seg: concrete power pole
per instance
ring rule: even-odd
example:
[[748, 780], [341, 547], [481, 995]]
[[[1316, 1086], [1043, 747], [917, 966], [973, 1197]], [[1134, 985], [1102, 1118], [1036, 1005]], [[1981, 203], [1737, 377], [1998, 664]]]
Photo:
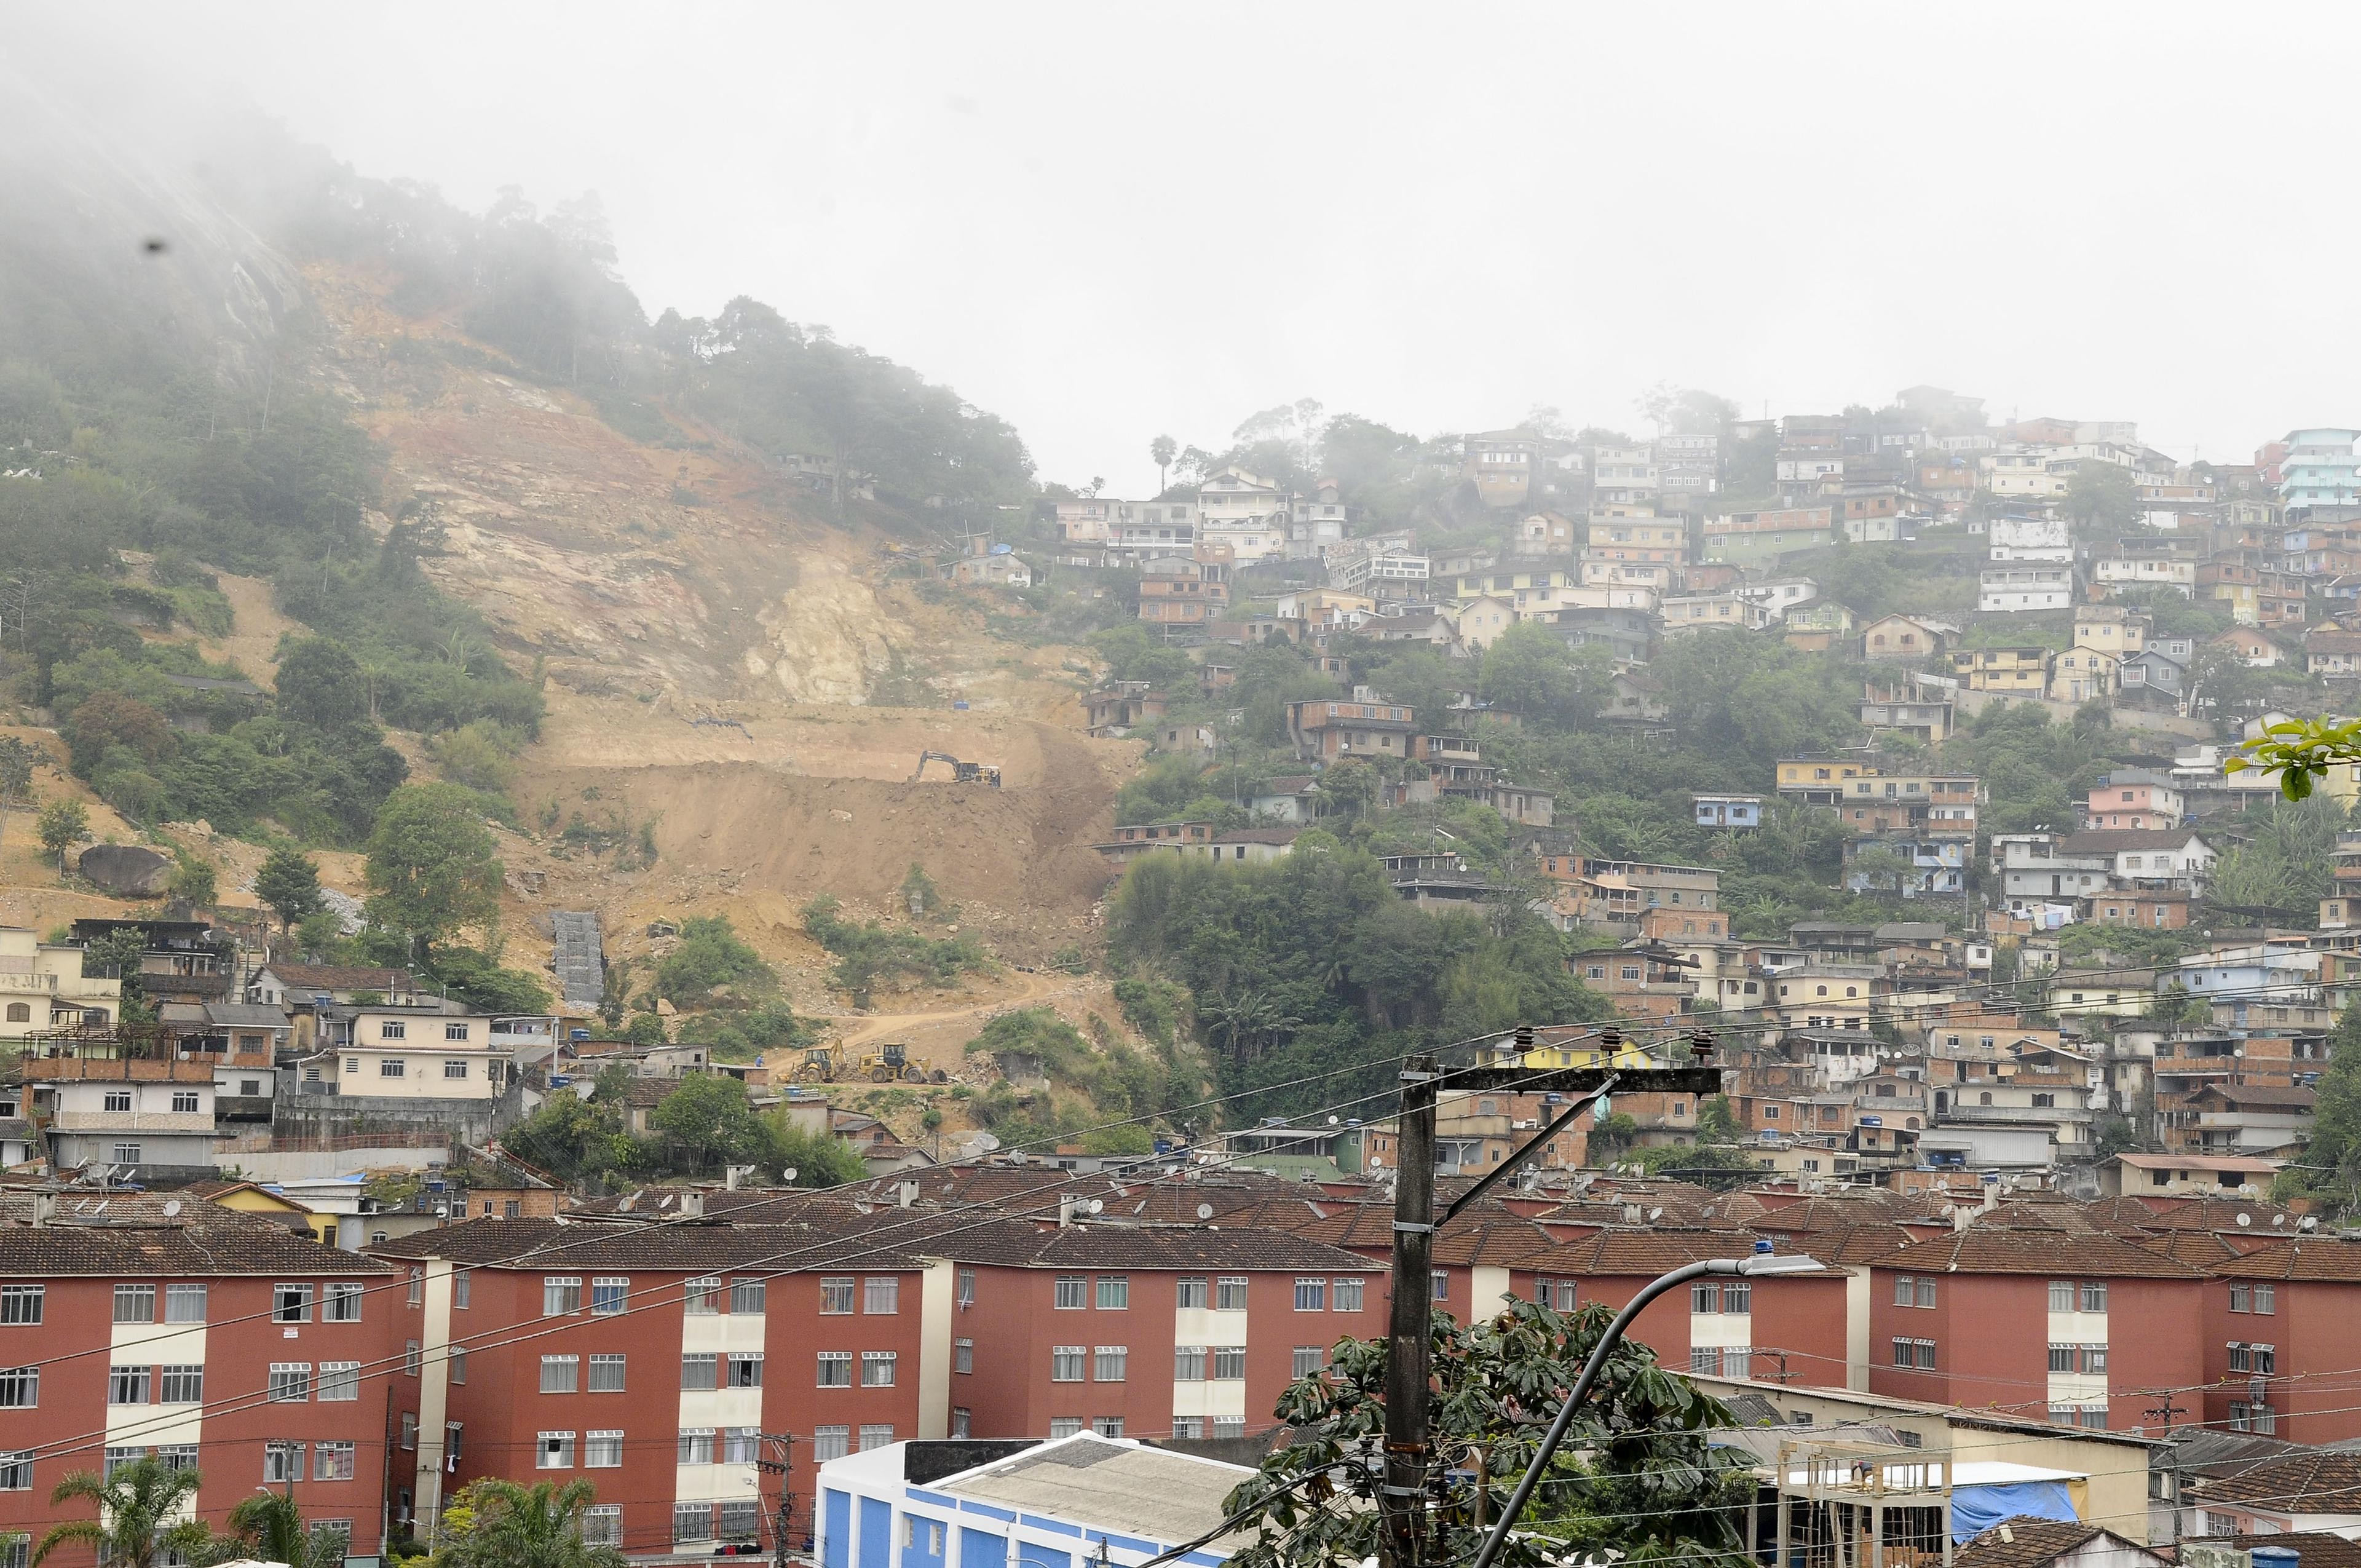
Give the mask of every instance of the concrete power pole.
[[1386, 1527], [1383, 1559], [1386, 1568], [1421, 1568], [1425, 1524], [1429, 1445], [1433, 1236], [1434, 1229], [1434, 1144], [1438, 1113], [1437, 1062], [1432, 1056], [1408, 1057], [1399, 1076], [1402, 1086], [1399, 1122], [1389, 1352], [1385, 1390], [1385, 1476], [1379, 1502]]

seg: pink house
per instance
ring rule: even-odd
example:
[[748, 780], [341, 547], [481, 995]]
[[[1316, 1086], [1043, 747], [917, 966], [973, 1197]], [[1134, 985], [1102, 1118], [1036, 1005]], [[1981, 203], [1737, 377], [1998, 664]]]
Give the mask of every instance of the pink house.
[[2168, 777], [2141, 770], [2121, 770], [2103, 777], [2092, 788], [2086, 806], [2088, 830], [2171, 828], [2180, 826], [2185, 810], [2184, 798]]

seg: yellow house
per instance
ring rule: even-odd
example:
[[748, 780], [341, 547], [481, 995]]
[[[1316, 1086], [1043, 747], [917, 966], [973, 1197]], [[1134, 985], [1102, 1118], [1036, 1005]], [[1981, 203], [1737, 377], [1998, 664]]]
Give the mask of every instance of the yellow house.
[[1453, 618], [1462, 643], [1469, 648], [1481, 649], [1486, 647], [1521, 619], [1514, 599], [1505, 595], [1484, 594], [1466, 600], [1459, 605]]
[[2057, 656], [2051, 674], [2048, 696], [2052, 700], [2078, 703], [2109, 696], [2118, 688], [2121, 657], [2098, 648], [2079, 645]]
[[34, 1032], [87, 1025], [103, 1027], [114, 1022], [120, 1010], [120, 980], [113, 978], [85, 978], [82, 973], [82, 949], [78, 946], [45, 943], [30, 929], [0, 927], [0, 1039], [21, 1040]]
[[316, 1212], [302, 1204], [252, 1182], [240, 1180], [217, 1180], [196, 1183], [183, 1190], [188, 1194], [238, 1212], [283, 1220], [301, 1215], [317, 1241], [332, 1246], [337, 1244], [338, 1218], [334, 1214]]
[[2092, 648], [2114, 654], [2119, 661], [2144, 652], [2148, 622], [2146, 617], [2117, 605], [2084, 605], [2077, 608], [2074, 616], [2073, 642], [2078, 646]]
[[1993, 691], [2037, 696], [2045, 695], [2049, 677], [2050, 651], [2040, 646], [1961, 650], [1952, 653], [1953, 673], [1972, 691]]
[[1610, 1048], [1589, 1025], [1536, 1030], [1533, 1044], [1521, 1051], [1513, 1037], [1498, 1042], [1494, 1047], [1495, 1065], [1508, 1065], [1512, 1058], [1521, 1067], [1535, 1069], [1662, 1069], [1681, 1064], [1673, 1060], [1673, 1048], [1663, 1045], [1652, 1046], [1625, 1036]]

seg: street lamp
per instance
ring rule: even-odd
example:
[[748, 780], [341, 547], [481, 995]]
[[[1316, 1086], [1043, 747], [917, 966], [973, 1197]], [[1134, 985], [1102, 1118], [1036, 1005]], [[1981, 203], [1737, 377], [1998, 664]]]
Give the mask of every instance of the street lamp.
[[1822, 1272], [1826, 1266], [1806, 1255], [1774, 1254], [1771, 1240], [1757, 1241], [1754, 1253], [1743, 1257], [1697, 1260], [1664, 1274], [1644, 1286], [1612, 1321], [1588, 1359], [1499, 1519], [1473, 1562], [1472, 1568], [1490, 1568], [1543, 1473], [1565, 1438], [1575, 1411], [1582, 1405], [1601, 1372], [1607, 1358], [1642, 1310], [1657, 1298], [1686, 1282], [1708, 1276], [1753, 1277]]

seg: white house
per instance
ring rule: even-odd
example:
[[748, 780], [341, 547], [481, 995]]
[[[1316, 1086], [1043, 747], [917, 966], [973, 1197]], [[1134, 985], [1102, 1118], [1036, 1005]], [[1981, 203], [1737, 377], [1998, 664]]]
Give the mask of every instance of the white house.
[[2034, 565], [1991, 568], [1980, 573], [1979, 611], [1987, 612], [2065, 609], [2073, 604], [2071, 566]]

